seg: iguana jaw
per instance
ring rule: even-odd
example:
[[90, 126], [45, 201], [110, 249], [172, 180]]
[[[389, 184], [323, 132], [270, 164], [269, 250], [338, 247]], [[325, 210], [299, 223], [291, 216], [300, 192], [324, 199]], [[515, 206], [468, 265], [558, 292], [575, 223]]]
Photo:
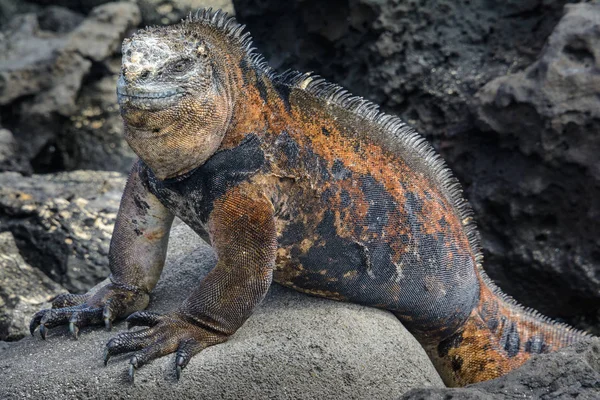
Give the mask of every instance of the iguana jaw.
[[146, 110], [150, 111], [163, 109], [176, 106], [180, 101], [182, 97], [187, 94], [179, 88], [169, 88], [161, 87], [145, 88], [128, 86], [122, 76], [120, 76], [117, 86], [118, 103], [122, 109], [126, 109], [130, 107], [142, 110]]

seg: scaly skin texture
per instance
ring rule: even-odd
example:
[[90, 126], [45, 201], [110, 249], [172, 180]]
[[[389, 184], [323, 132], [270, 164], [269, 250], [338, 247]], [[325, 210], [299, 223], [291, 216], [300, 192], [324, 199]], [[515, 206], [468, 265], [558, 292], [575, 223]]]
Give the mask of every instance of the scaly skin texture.
[[[463, 385], [500, 376], [524, 363], [532, 354], [552, 351], [582, 338], [585, 334], [526, 310], [500, 292], [482, 270], [478, 239], [468, 204], [462, 199], [460, 187], [441, 159], [422, 138], [396, 118], [378, 112], [376, 106], [314, 76], [292, 72], [279, 75], [271, 71], [251, 47], [251, 41], [234, 20], [222, 14], [203, 11], [176, 26], [146, 29], [125, 41], [118, 94], [128, 142], [140, 158], [132, 170], [118, 216], [110, 252], [111, 284], [92, 296], [69, 296], [55, 300], [54, 309], [39, 312], [32, 322], [32, 333], [39, 324], [43, 337], [48, 328], [70, 321], [74, 335], [83, 324], [110, 323], [129, 314], [128, 324], [147, 328], [118, 335], [106, 345], [105, 361], [116, 353], [135, 352], [130, 361], [130, 373], [154, 358], [175, 352], [178, 377], [192, 356], [208, 346], [225, 341], [242, 325], [265, 295], [272, 280], [302, 292], [331, 299], [359, 303], [392, 311], [422, 344], [448, 386]], [[217, 265], [178, 309], [164, 316], [142, 311], [163, 267], [169, 228], [175, 214], [200, 234], [208, 234], [219, 259]]]

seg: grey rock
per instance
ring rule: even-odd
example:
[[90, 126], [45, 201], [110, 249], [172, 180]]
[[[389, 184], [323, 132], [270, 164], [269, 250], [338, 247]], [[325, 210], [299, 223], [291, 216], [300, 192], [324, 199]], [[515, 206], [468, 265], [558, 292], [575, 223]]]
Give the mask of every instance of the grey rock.
[[76, 171], [51, 175], [34, 175], [30, 177], [24, 177], [17, 173], [10, 172], [0, 173], [0, 231], [10, 230], [15, 237], [18, 247], [26, 261], [72, 292], [84, 292], [109, 274], [107, 255], [114, 222], [125, 182], [125, 177], [119, 173], [111, 172]]
[[[78, 102], [84, 80], [94, 82], [98, 76], [114, 75], [116, 71], [111, 71], [104, 63], [118, 53], [122, 40], [140, 21], [139, 8], [132, 2], [114, 2], [94, 8], [85, 19], [79, 14], [57, 7], [46, 9], [38, 14], [23, 14], [14, 16], [2, 31], [0, 39], [0, 103], [12, 112], [3, 114], [3, 124], [12, 131], [19, 146], [19, 150], [30, 161], [35, 171], [49, 172], [65, 168], [65, 156], [58, 151], [65, 147], [60, 144], [73, 142], [73, 137], [66, 135], [83, 111]], [[111, 137], [111, 132], [107, 132], [108, 140], [104, 144], [109, 147], [114, 141]], [[118, 153], [111, 158], [118, 158]]]
[[231, 15], [234, 15], [234, 8], [231, 0], [140, 0], [136, 0], [142, 14], [142, 21], [144, 25], [167, 25], [177, 23], [182, 19], [186, 18], [190, 12], [194, 12], [199, 9], [206, 8], [221, 9]]
[[18, 144], [14, 138], [13, 133], [6, 129], [0, 128], [0, 171], [16, 171], [24, 173], [31, 173], [31, 168], [27, 159], [18, 152]]
[[600, 398], [600, 338], [590, 338], [553, 353], [535, 356], [521, 367], [502, 377], [462, 388], [450, 389], [414, 389], [400, 398], [407, 400], [450, 400], [454, 399], [477, 400], [492, 399], [496, 400], [521, 399], [570, 399], [595, 400]]
[[34, 313], [43, 308], [49, 308], [48, 300], [61, 293], [67, 292], [61, 286], [51, 280], [40, 271], [27, 264], [21, 256], [11, 233], [3, 231], [0, 235], [0, 340], [7, 340], [11, 341], [18, 340], [29, 334], [29, 322]]
[[88, 13], [94, 8], [107, 3], [114, 1], [115, 0], [28, 0], [34, 3], [46, 6], [51, 5], [55, 5], [72, 9], [82, 13]]
[[[62, 156], [62, 164], [66, 170], [89, 169], [124, 171], [128, 171], [136, 158], [137, 158], [124, 139], [123, 130], [123, 123], [117, 104], [116, 87], [117, 73], [104, 77], [83, 87], [78, 98], [78, 110], [70, 118], [70, 122], [58, 137], [56, 145], [58, 151]], [[111, 65], [120, 64], [120, 60], [115, 60]], [[118, 65], [115, 72], [119, 70]]]
[[60, 6], [47, 6], [37, 13], [38, 17], [39, 26], [42, 31], [47, 31], [59, 33], [68, 33], [74, 30], [84, 21], [85, 17], [84, 15]]
[[15, 156], [17, 146], [13, 136], [11, 132], [5, 129], [0, 129], [0, 164]]
[[[208, 348], [193, 358], [177, 383], [174, 374], [174, 359], [172, 355], [161, 358], [136, 371], [136, 384], [129, 383], [126, 374], [128, 357], [114, 357], [105, 369], [102, 365], [103, 344], [117, 332], [124, 330], [124, 324], [116, 324], [116, 332], [109, 333], [101, 329], [83, 329], [77, 342], [69, 338], [65, 329], [58, 328], [50, 332], [46, 343], [37, 337], [23, 340], [3, 351], [0, 360], [0, 399], [20, 399], [42, 393], [46, 399], [81, 397], [92, 399], [133, 398], [138, 399], [188, 398], [209, 399], [267, 398], [272, 399], [305, 399], [324, 398], [339, 399], [396, 398], [412, 387], [444, 387], [421, 347], [391, 313], [371, 308], [310, 297], [274, 284], [264, 301], [241, 329], [226, 343]], [[216, 262], [212, 252], [185, 224], [173, 229], [165, 270], [152, 296], [150, 309], [161, 312], [171, 310], [179, 304]]]
[[11, 22], [15, 15], [20, 14], [40, 12], [42, 7], [37, 4], [31, 3], [27, 1], [0, 0], [0, 30], [7, 24]]
[[[550, 36], [546, 45], [536, 61], [522, 71], [492, 80], [477, 93], [476, 113], [484, 129], [493, 130], [506, 142], [514, 143], [519, 152], [539, 165], [513, 182], [514, 188], [506, 191], [501, 182], [485, 190], [489, 201], [509, 206], [513, 224], [503, 221], [494, 229], [496, 238], [489, 240], [487, 247], [496, 266], [490, 274], [516, 298], [528, 298], [529, 303], [545, 312], [549, 310], [567, 315], [577, 314], [584, 309], [593, 315], [600, 306], [600, 226], [591, 222], [600, 216], [600, 137], [596, 134], [600, 128], [600, 3], [581, 3], [566, 6], [565, 14]], [[563, 307], [558, 308], [548, 290], [566, 300]]]
[[86, 58], [98, 62], [106, 59], [120, 49], [123, 38], [127, 34], [141, 22], [139, 9], [136, 5], [129, 2], [115, 2], [102, 5], [93, 9], [82, 23], [71, 33], [66, 50], [78, 52]]
[[[234, 8], [231, 0], [130, 0], [138, 5], [142, 14], [142, 25], [164, 25], [177, 23], [182, 19], [188, 16], [188, 14], [202, 8], [222, 9], [230, 14], [234, 14]], [[112, 1], [114, 0], [31, 0], [34, 2], [43, 5], [59, 5], [63, 7], [67, 7], [78, 12], [87, 13], [95, 7]]]

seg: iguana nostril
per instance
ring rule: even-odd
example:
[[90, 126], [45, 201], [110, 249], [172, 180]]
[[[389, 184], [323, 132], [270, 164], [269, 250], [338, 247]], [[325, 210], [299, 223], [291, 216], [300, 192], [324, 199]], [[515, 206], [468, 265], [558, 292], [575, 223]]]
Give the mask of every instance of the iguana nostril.
[[140, 75], [140, 79], [147, 79], [150, 75], [150, 71], [148, 70], [144, 70]]

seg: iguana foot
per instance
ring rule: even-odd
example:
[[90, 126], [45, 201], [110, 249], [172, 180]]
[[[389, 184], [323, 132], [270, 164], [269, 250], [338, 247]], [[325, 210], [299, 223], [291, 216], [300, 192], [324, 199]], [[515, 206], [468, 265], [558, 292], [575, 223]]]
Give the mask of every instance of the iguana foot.
[[127, 318], [128, 328], [135, 326], [146, 326], [147, 328], [131, 332], [125, 332], [118, 335], [108, 342], [104, 354], [104, 364], [114, 355], [132, 352], [136, 352], [130, 359], [129, 374], [132, 381], [134, 380], [135, 370], [154, 359], [164, 356], [171, 353], [176, 353], [176, 376], [179, 380], [182, 369], [186, 367], [192, 357], [199, 352], [207, 347], [226, 341], [228, 335], [211, 329], [198, 326], [194, 320], [176, 312], [163, 315], [149, 312], [136, 312]]
[[146, 292], [129, 287], [125, 288], [112, 283], [100, 289], [93, 295], [86, 294], [82, 295], [65, 294], [57, 296], [52, 302], [52, 308], [39, 311], [35, 314], [30, 323], [30, 331], [33, 336], [38, 325], [41, 337], [45, 339], [49, 328], [69, 324], [70, 333], [77, 339], [80, 328], [90, 325], [98, 325], [104, 323], [107, 329], [111, 330], [113, 321], [118, 318], [123, 318], [134, 312], [145, 308], [149, 301], [149, 296]]

